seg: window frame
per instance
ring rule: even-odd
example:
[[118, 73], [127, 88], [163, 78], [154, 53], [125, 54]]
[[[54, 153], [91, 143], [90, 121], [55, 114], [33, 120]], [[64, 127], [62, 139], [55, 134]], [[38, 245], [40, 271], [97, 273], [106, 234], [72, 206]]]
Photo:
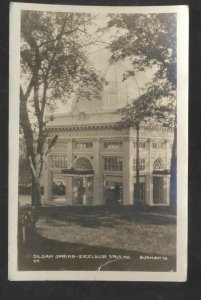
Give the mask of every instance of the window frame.
[[[119, 156], [117, 157], [104, 157], [103, 160], [103, 170], [106, 172], [122, 172], [123, 170], [123, 157], [119, 157]], [[116, 159], [116, 163], [115, 161]]]

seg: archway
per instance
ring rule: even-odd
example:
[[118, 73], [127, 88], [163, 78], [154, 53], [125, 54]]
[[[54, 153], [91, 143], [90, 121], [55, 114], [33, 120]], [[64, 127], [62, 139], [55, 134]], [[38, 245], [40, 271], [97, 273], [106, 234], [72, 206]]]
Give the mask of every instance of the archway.
[[74, 168], [80, 170], [92, 170], [93, 168], [93, 167], [89, 159], [85, 157], [81, 157], [77, 159], [74, 165]]
[[162, 159], [160, 158], [158, 158], [154, 161], [153, 166], [153, 170], [163, 170], [164, 168], [164, 164]]
[[[85, 205], [90, 205], [92, 204], [93, 186], [93, 177], [92, 175], [88, 175], [86, 171], [86, 174], [79, 175], [75, 177], [73, 177], [73, 200], [74, 204]], [[85, 171], [93, 170], [93, 168], [92, 164], [88, 158], [84, 157], [80, 157], [75, 161], [74, 165], [74, 169], [80, 171], [87, 170]]]

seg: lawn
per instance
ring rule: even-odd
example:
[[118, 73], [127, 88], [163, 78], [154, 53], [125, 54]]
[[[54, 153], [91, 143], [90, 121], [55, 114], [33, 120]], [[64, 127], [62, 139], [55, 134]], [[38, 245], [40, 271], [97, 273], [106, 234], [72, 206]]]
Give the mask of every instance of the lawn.
[[74, 209], [74, 210], [67, 208], [53, 208], [46, 211], [40, 218], [37, 224], [37, 231], [45, 238], [61, 242], [84, 244], [91, 246], [100, 246], [131, 251], [135, 250], [144, 253], [150, 252], [151, 253], [163, 255], [175, 255], [176, 249], [176, 234], [175, 219], [173, 216], [148, 212], [142, 212], [139, 214], [133, 213], [131, 209], [117, 209], [113, 210], [103, 209], [96, 210], [92, 209]]
[[[132, 207], [127, 208], [89, 207], [46, 207], [41, 210], [39, 219], [36, 225], [36, 232], [33, 240], [26, 250], [20, 263], [23, 269], [28, 264], [29, 268], [37, 268], [37, 266], [31, 264], [31, 258], [34, 253], [72, 254], [78, 255], [83, 253], [98, 254], [104, 254], [127, 255], [135, 259], [135, 265], [130, 262], [124, 262], [124, 268], [127, 267], [138, 270], [151, 269], [156, 270], [175, 270], [176, 257], [176, 217], [164, 209], [154, 209], [145, 211], [135, 211]], [[77, 269], [81, 268], [96, 269], [100, 261], [93, 260], [89, 261], [70, 262], [66, 260], [61, 262], [57, 261], [57, 266], [52, 260], [52, 267], [48, 260], [48, 264], [44, 259], [38, 268], [57, 269]], [[163, 257], [167, 257], [166, 266], [163, 261], [155, 262], [149, 260], [149, 257]], [[148, 262], [140, 265], [140, 257], [148, 257]], [[121, 270], [122, 265], [117, 266]], [[138, 261], [136, 265], [136, 257]]]

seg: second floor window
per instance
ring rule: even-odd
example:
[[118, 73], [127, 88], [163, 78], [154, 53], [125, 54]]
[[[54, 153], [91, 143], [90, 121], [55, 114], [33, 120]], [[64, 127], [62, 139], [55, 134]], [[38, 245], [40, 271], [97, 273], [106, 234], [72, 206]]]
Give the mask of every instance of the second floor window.
[[123, 158], [118, 157], [116, 158], [104, 158], [104, 170], [107, 171], [122, 171], [123, 169]]
[[[146, 148], [146, 143], [141, 141], [139, 143], [139, 148], [143, 148], [141, 149]], [[134, 148], [137, 148], [137, 143], [138, 142], [134, 141]]]
[[93, 148], [93, 143], [91, 142], [76, 142], [75, 145], [75, 149], [82, 150], [86, 149], [90, 149]]
[[[145, 162], [145, 158], [140, 158], [139, 161], [139, 169], [140, 171], [144, 171], [146, 167]], [[134, 171], [136, 171], [136, 157], [134, 160]]]
[[60, 140], [56, 141], [56, 142], [53, 147], [53, 150], [61, 152], [66, 150], [67, 145], [67, 141], [63, 140]]
[[119, 141], [105, 141], [103, 144], [103, 148], [109, 150], [122, 150], [123, 146], [123, 142]]
[[59, 155], [52, 155], [51, 158], [51, 167], [54, 168], [67, 168], [67, 156]]
[[155, 141], [157, 142], [153, 142], [153, 148], [156, 149], [165, 149], [165, 144], [166, 146], [165, 142], [161, 141]]

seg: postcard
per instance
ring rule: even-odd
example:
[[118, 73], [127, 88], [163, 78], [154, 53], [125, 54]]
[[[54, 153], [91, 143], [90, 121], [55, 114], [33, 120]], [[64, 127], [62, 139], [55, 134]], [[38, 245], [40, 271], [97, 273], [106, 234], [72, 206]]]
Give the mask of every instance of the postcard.
[[130, 7], [116, 6], [78, 6], [11, 3], [10, 13], [9, 160], [9, 280], [93, 280], [116, 281], [186, 281], [187, 271], [187, 195], [188, 137], [188, 6], [134, 6]]

